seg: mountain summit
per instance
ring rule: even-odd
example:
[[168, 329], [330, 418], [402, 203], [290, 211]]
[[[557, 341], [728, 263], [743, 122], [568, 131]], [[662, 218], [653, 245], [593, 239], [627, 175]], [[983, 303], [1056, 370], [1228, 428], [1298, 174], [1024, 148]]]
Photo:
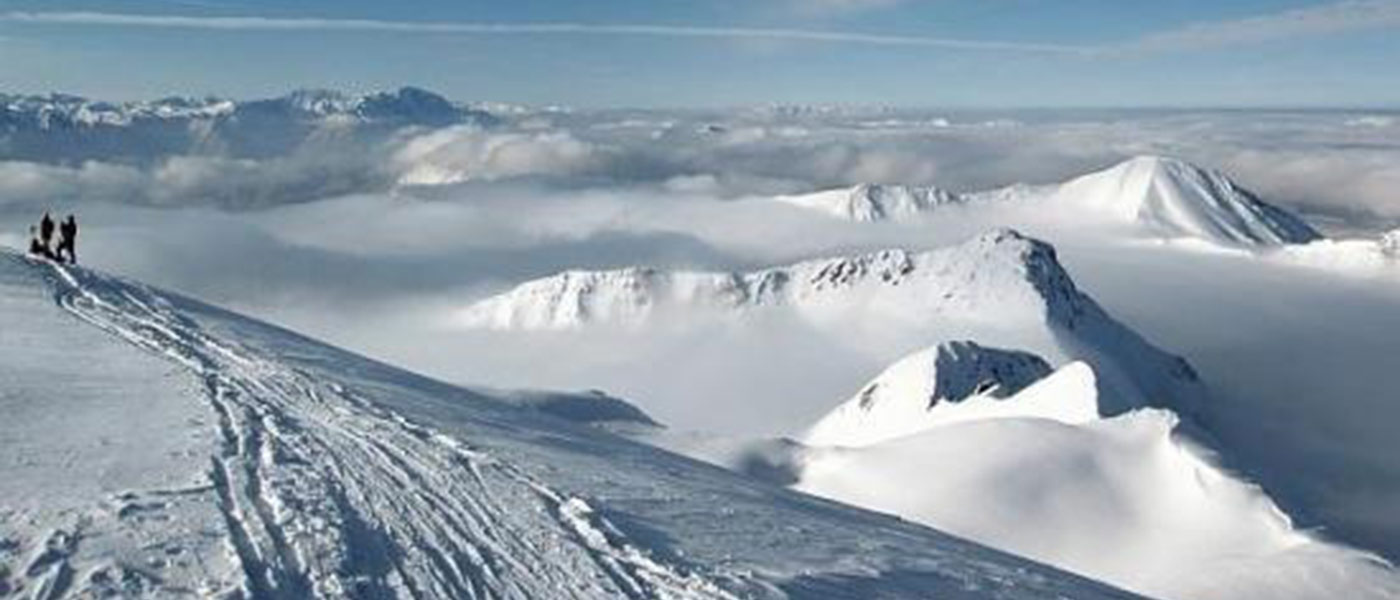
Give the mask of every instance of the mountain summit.
[[982, 207], [1019, 206], [1055, 218], [1133, 226], [1162, 237], [1190, 237], [1232, 246], [1270, 246], [1307, 243], [1323, 237], [1295, 215], [1263, 201], [1224, 174], [1172, 158], [1157, 156], [1140, 156], [1060, 184], [1041, 186], [1018, 185], [980, 192], [955, 193], [936, 187], [867, 184], [794, 196], [781, 196], [775, 200], [851, 221], [864, 222], [908, 220], [950, 206]]
[[1321, 238], [1320, 234], [1298, 218], [1281, 209], [1266, 203], [1222, 173], [1205, 169], [1178, 159], [1156, 156], [1139, 156], [1101, 171], [1085, 175], [1060, 185], [1052, 195], [1053, 199], [1069, 206], [1080, 206], [1094, 213], [1145, 226], [1164, 235], [1193, 237], [1245, 246], [1306, 243]]

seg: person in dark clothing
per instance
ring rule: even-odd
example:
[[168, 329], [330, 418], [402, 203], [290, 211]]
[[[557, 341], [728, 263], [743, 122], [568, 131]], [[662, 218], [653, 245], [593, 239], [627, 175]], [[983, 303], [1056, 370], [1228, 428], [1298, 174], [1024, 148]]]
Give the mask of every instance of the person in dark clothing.
[[29, 230], [31, 238], [30, 242], [29, 251], [31, 255], [41, 256], [47, 258], [51, 257], [48, 250], [42, 243], [41, 241], [36, 227], [30, 226]]
[[52, 257], [51, 242], [54, 232], [55, 224], [47, 210], [40, 221], [40, 235], [39, 239], [45, 250], [45, 255]]
[[67, 256], [66, 261], [71, 264], [76, 264], [76, 239], [78, 231], [75, 217], [71, 213], [59, 226], [59, 232], [60, 236], [57, 248], [54, 253], [57, 259], [61, 262], [65, 262], [65, 252]]

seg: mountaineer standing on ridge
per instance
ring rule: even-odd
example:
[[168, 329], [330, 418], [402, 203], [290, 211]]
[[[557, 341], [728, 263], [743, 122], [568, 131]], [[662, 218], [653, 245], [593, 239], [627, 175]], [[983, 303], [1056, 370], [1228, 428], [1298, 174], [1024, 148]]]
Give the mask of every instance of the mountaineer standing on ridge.
[[45, 244], [41, 240], [40, 236], [36, 227], [32, 225], [29, 227], [30, 239], [29, 252], [31, 255], [40, 256], [47, 258], [52, 258], [52, 255]]
[[44, 251], [43, 253], [46, 257], [53, 258], [51, 242], [55, 225], [48, 211], [45, 211], [40, 222], [39, 240], [43, 247]]
[[76, 220], [74, 215], [70, 214], [59, 226], [59, 231], [60, 235], [58, 245], [54, 253], [54, 257], [60, 262], [65, 262], [64, 255], [66, 250], [67, 256], [66, 262], [72, 264], [76, 264], [76, 239], [78, 231]]

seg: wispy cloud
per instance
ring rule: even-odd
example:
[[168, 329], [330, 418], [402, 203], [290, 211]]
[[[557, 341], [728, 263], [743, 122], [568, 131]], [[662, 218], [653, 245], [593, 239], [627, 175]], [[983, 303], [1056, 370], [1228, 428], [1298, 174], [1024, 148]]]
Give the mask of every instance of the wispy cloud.
[[860, 12], [890, 8], [902, 4], [905, 0], [786, 0], [786, 4], [797, 12], [812, 15], [824, 15]]
[[883, 34], [841, 31], [774, 28], [719, 27], [649, 24], [529, 23], [427, 22], [354, 19], [306, 18], [276, 18], [253, 16], [198, 16], [87, 12], [31, 12], [15, 11], [0, 14], [0, 22], [41, 24], [224, 30], [351, 31], [398, 33], [428, 33], [454, 35], [595, 35], [700, 38], [753, 39], [805, 42], [937, 48], [960, 50], [1067, 54], [1085, 54], [1094, 52], [1093, 48], [1085, 46]]
[[[740, 27], [627, 23], [406, 21], [361, 19], [143, 14], [87, 11], [15, 11], [0, 13], [0, 23], [250, 31], [333, 31], [492, 36], [542, 36], [559, 35], [638, 36], [685, 38], [743, 39], [1000, 52], [1076, 55], [1109, 55], [1188, 51], [1261, 43], [1275, 40], [1332, 35], [1370, 29], [1400, 28], [1400, 0], [1342, 0], [1335, 2], [1233, 20], [1203, 22], [1154, 33], [1120, 43], [1101, 45], [1046, 43], [876, 33], [820, 29]], [[802, 0], [804, 6], [826, 10], [862, 9], [897, 5], [900, 0]], [[196, 3], [204, 0], [170, 0]]]
[[1140, 51], [1170, 51], [1217, 48], [1226, 46], [1243, 45], [1300, 37], [1332, 35], [1361, 30], [1395, 28], [1400, 27], [1400, 0], [1346, 0], [1336, 2], [1288, 10], [1283, 12], [1240, 19], [1193, 24], [1183, 28], [1148, 35], [1131, 45], [1130, 49]]

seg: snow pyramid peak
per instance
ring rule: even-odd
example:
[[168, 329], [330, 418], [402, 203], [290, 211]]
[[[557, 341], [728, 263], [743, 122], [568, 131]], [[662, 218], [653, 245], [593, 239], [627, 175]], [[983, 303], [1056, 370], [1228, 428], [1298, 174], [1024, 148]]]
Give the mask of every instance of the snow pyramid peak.
[[937, 207], [962, 203], [963, 197], [946, 190], [931, 186], [916, 186], [881, 184], [861, 184], [853, 187], [821, 191], [808, 194], [778, 197], [778, 201], [821, 212], [835, 217], [858, 222], [871, 222], [906, 219]]
[[[856, 395], [827, 414], [806, 433], [804, 442], [816, 446], [862, 446], [916, 433], [932, 427], [973, 420], [1004, 417], [1029, 417], [1048, 418], [1065, 422], [1081, 422], [1098, 417], [1093, 369], [1078, 361], [1052, 374], [1051, 366], [1040, 356], [1022, 351], [987, 347], [971, 341], [959, 340], [938, 344], [898, 360], [865, 386]], [[1058, 390], [1052, 393], [1034, 390]]]
[[1202, 168], [1178, 159], [1159, 156], [1138, 156], [1106, 169], [1071, 180], [1057, 188], [1052, 197], [1067, 206], [1084, 208], [1119, 221], [1141, 225], [1165, 235], [1194, 237], [1234, 245], [1271, 245], [1305, 243], [1321, 238], [1320, 234], [1301, 220], [1283, 210], [1264, 202], [1220, 172]]

